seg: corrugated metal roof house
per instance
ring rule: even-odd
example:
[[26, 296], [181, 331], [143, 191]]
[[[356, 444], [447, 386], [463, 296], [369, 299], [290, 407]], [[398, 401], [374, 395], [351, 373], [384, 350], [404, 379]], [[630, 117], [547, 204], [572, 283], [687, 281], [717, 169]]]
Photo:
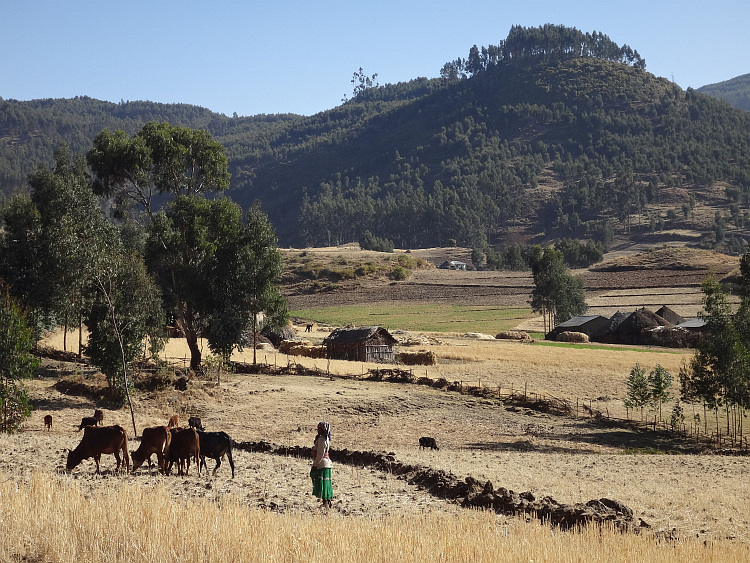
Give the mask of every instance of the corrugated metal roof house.
[[555, 340], [559, 334], [566, 331], [579, 332], [586, 334], [590, 337], [597, 333], [600, 328], [609, 322], [608, 318], [598, 315], [581, 315], [572, 318], [564, 322], [559, 324], [544, 337], [549, 340]]
[[328, 358], [355, 361], [382, 362], [394, 362], [394, 356], [393, 345], [397, 343], [396, 339], [384, 328], [376, 326], [368, 327], [344, 328], [336, 328], [323, 342], [327, 349]]

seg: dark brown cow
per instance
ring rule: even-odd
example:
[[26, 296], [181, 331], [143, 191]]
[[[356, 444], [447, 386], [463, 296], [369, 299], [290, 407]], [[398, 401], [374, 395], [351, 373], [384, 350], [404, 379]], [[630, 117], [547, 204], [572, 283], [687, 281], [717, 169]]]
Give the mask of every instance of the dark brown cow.
[[209, 457], [217, 462], [212, 474], [215, 476], [218, 469], [221, 464], [221, 458], [226, 454], [230, 465], [233, 479], [235, 474], [234, 464], [232, 454], [232, 439], [226, 432], [205, 432], [199, 431], [201, 467], [207, 469], [205, 458]]
[[96, 426], [97, 422], [95, 418], [93, 417], [83, 417], [80, 424], [78, 428], [79, 431], [84, 428], [88, 426]]
[[[96, 464], [96, 473], [100, 474], [100, 459], [102, 454], [114, 454], [117, 464], [115, 472], [119, 472], [121, 462], [128, 471], [130, 464], [127, 443], [128, 439], [126, 430], [118, 425], [112, 426], [85, 426], [83, 437], [77, 448], [68, 452], [66, 468], [69, 472], [85, 459], [93, 457]], [[122, 450], [123, 458], [122, 462], [120, 456]]]
[[171, 417], [170, 418], [168, 422], [168, 428], [177, 428], [179, 424], [179, 416], [180, 415], [176, 414]]
[[437, 446], [435, 438], [431, 437], [419, 437], [419, 443], [420, 449], [425, 448], [429, 448], [435, 450], [439, 450], [439, 447]]
[[52, 426], [52, 416], [48, 414], [49, 415], [45, 415], [44, 419], [45, 429], [47, 430], [51, 430]]
[[163, 474], [166, 470], [166, 464], [169, 458], [169, 451], [172, 435], [167, 426], [157, 426], [143, 429], [140, 446], [131, 455], [133, 463], [132, 470], [133, 473], [142, 465], [145, 459], [149, 458], [149, 468], [151, 465], [151, 455], [155, 453], [157, 456], [158, 470]]
[[178, 475], [183, 475], [183, 468], [185, 460], [187, 464], [184, 474], [188, 476], [191, 458], [192, 458], [198, 468], [198, 473], [200, 473], [200, 466], [199, 462], [200, 452], [200, 445], [198, 433], [194, 428], [171, 428], [172, 437], [168, 456], [169, 462], [165, 474], [169, 475], [174, 462], [178, 462]]
[[103, 411], [99, 409], [95, 409], [93, 417], [96, 421], [98, 426], [99, 425], [103, 425], [103, 421], [104, 415]]

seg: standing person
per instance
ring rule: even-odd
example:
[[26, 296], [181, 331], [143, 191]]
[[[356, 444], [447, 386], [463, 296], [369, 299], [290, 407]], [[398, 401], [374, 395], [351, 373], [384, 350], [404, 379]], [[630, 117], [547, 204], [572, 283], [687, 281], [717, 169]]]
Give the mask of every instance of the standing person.
[[317, 432], [312, 451], [313, 460], [310, 475], [313, 485], [313, 493], [316, 497], [321, 499], [324, 507], [331, 508], [332, 504], [333, 494], [331, 474], [332, 463], [329, 457], [329, 451], [331, 439], [330, 427], [327, 422], [320, 422], [317, 427]]

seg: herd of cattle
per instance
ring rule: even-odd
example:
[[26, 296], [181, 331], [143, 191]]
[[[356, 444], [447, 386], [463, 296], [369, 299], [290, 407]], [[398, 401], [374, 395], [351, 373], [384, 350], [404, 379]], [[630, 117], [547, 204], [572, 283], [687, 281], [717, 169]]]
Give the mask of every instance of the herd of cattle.
[[[225, 455], [228, 459], [234, 479], [234, 464], [232, 454], [232, 439], [226, 432], [206, 432], [199, 417], [189, 417], [189, 428], [179, 427], [179, 415], [172, 416], [167, 425], [143, 428], [140, 445], [130, 456], [128, 450], [128, 435], [125, 429], [119, 425], [103, 426], [103, 411], [96, 409], [92, 417], [83, 417], [78, 428], [84, 430], [82, 440], [75, 449], [69, 451], [66, 466], [68, 472], [73, 469], [85, 459], [93, 458], [96, 465], [96, 473], [100, 474], [100, 459], [103, 454], [113, 454], [116, 460], [116, 472], [120, 471], [120, 466], [131, 472], [130, 460], [132, 456], [132, 472], [135, 472], [147, 459], [150, 469], [152, 465], [151, 456], [156, 453], [158, 471], [168, 476], [176, 462], [179, 475], [188, 475], [191, 459], [198, 467], [198, 474], [203, 467], [207, 472], [205, 457], [213, 459], [217, 462], [212, 474], [215, 475]], [[44, 417], [45, 428], [50, 430], [52, 426], [51, 414]]]

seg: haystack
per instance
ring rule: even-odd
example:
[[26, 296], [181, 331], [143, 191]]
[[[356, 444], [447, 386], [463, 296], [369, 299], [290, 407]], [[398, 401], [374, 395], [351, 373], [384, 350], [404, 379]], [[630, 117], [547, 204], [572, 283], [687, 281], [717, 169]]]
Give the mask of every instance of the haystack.
[[581, 332], [569, 331], [564, 331], [556, 336], [556, 341], [560, 342], [575, 343], [589, 343], [589, 338], [587, 334]]
[[656, 311], [656, 314], [663, 318], [673, 325], [677, 325], [685, 322], [685, 318], [684, 318], [665, 305]]
[[524, 331], [519, 331], [509, 330], [500, 332], [494, 337], [497, 339], [513, 340], [524, 341], [530, 341], [531, 339], [529, 333]]
[[395, 358], [397, 362], [407, 365], [437, 365], [437, 359], [436, 355], [433, 351], [425, 350], [420, 350], [418, 351], [402, 351], [396, 354]]

